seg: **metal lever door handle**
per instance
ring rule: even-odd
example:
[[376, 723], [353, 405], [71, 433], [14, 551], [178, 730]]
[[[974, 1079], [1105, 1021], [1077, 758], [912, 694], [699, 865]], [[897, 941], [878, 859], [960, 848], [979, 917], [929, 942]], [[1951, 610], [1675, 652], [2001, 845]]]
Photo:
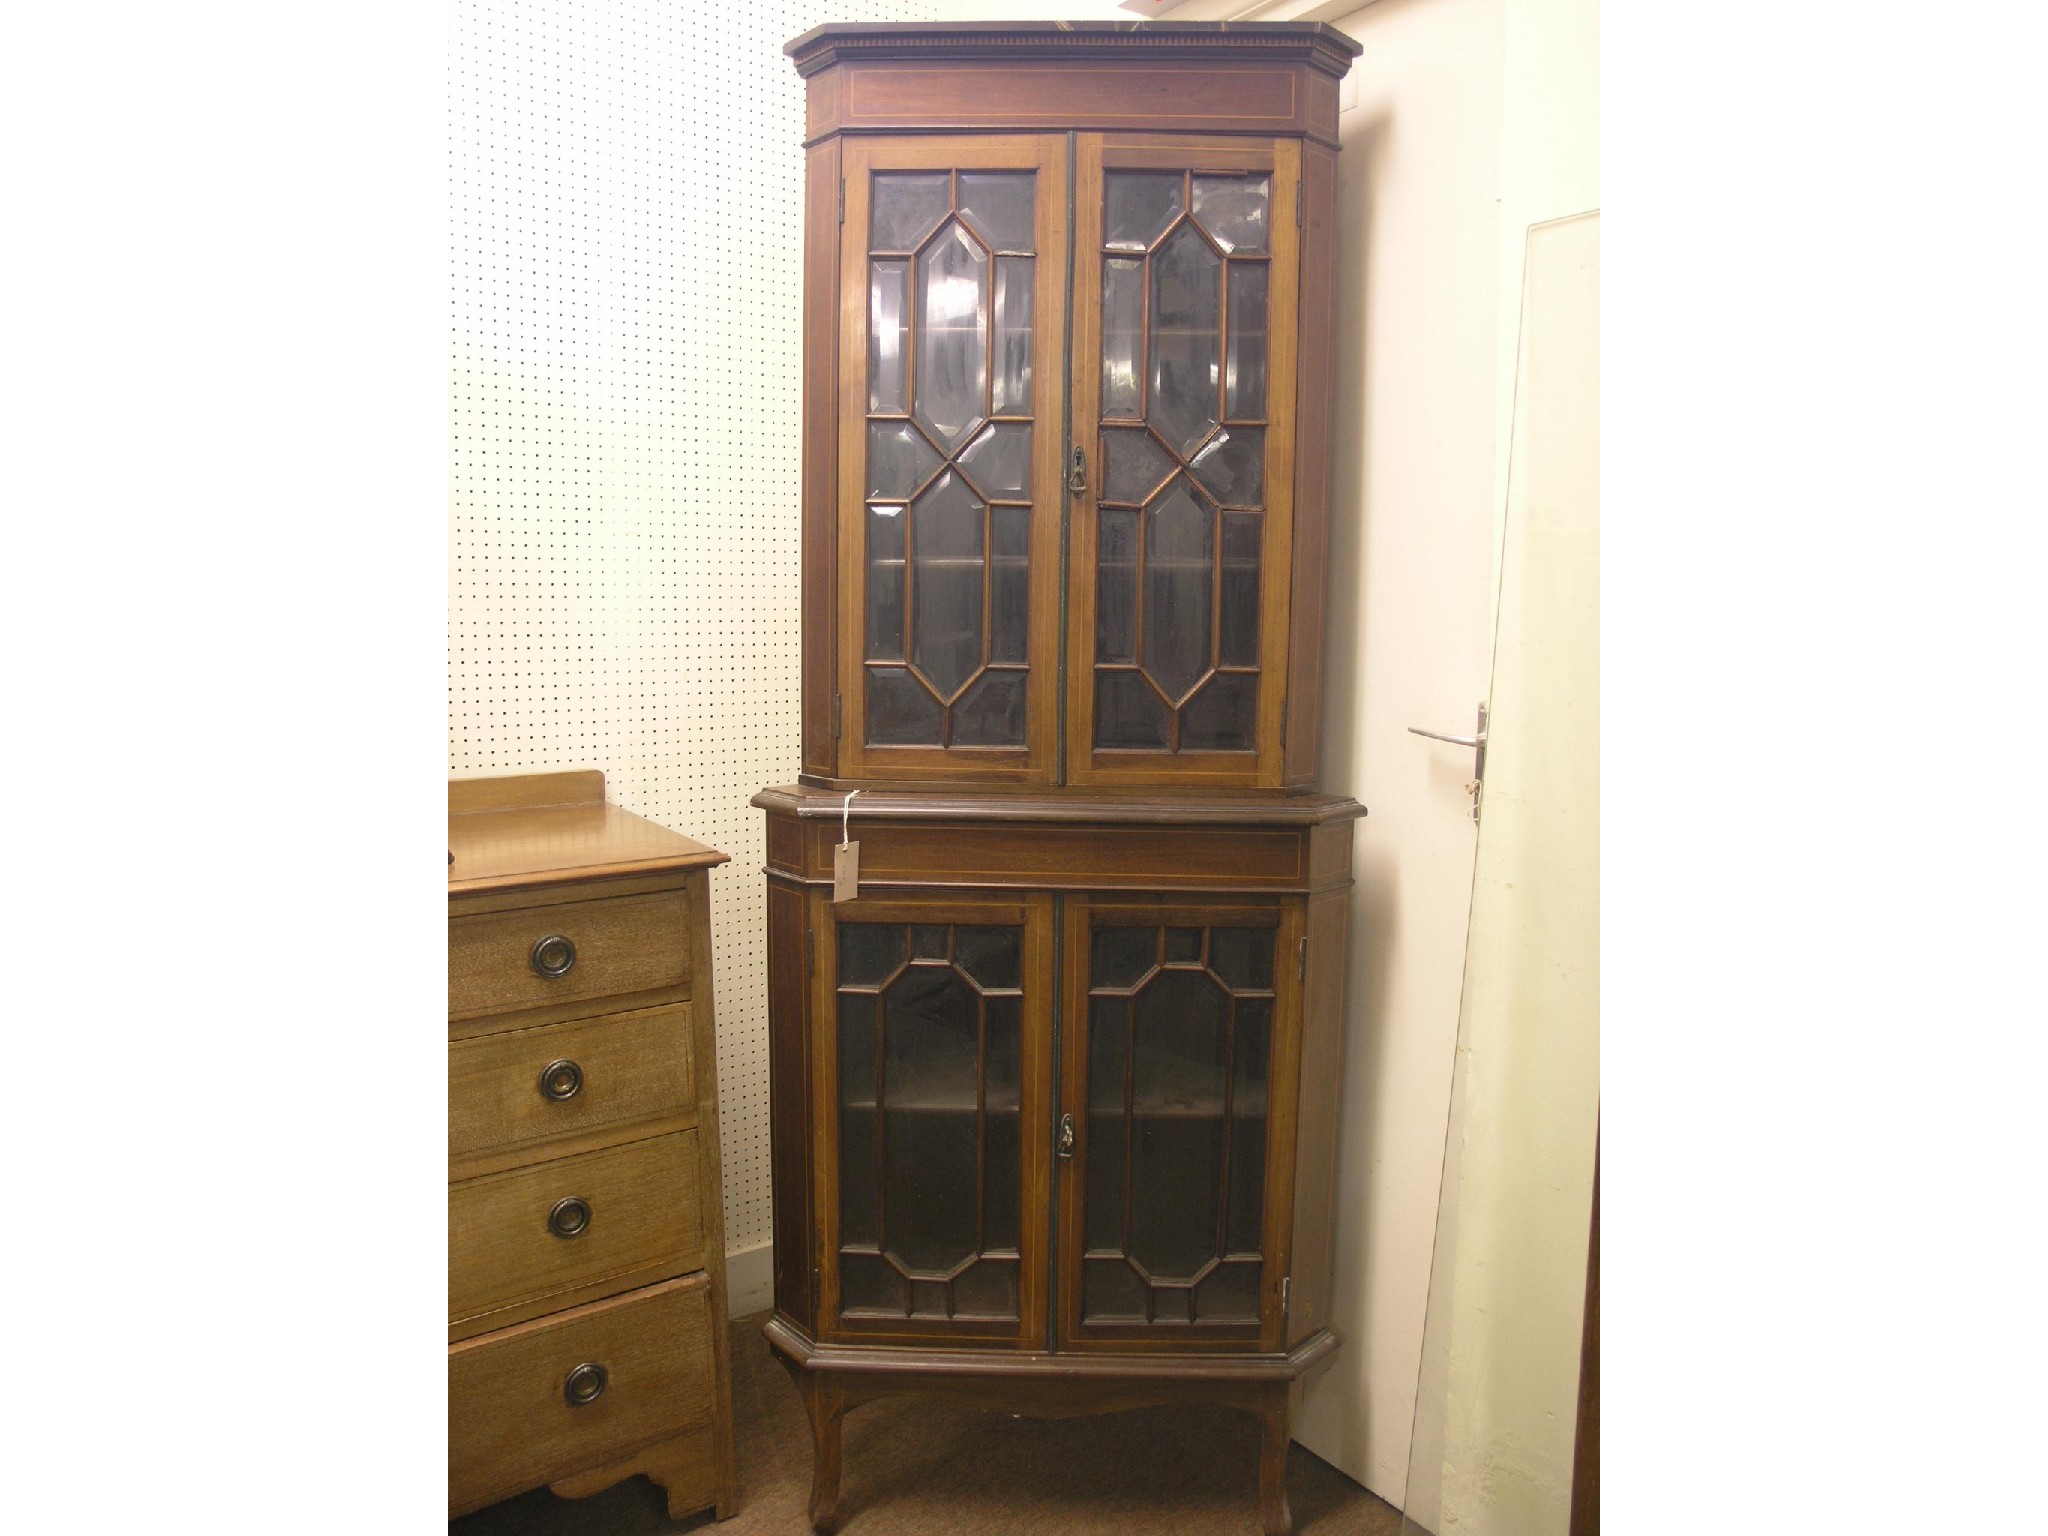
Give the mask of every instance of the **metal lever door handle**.
[[1411, 734], [1472, 749], [1474, 753], [1473, 782], [1468, 787], [1474, 795], [1473, 820], [1478, 820], [1478, 793], [1484, 777], [1488, 736], [1488, 705], [1482, 701], [1477, 708], [1477, 724], [1474, 734], [1467, 736], [1442, 733], [1413, 726], [1406, 728]]
[[1461, 736], [1435, 732], [1411, 726], [1406, 729], [1412, 734], [1457, 745], [1473, 748], [1478, 748], [1484, 744], [1485, 738], [1483, 734], [1474, 736]]

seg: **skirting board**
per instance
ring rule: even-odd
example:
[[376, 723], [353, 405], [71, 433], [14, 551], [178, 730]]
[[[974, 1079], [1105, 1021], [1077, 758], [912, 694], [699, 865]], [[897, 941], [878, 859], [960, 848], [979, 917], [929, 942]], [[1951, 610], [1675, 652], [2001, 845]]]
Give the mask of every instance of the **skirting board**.
[[772, 1244], [765, 1242], [750, 1247], [729, 1251], [726, 1258], [728, 1296], [727, 1307], [729, 1317], [737, 1318], [769, 1309], [773, 1303]]

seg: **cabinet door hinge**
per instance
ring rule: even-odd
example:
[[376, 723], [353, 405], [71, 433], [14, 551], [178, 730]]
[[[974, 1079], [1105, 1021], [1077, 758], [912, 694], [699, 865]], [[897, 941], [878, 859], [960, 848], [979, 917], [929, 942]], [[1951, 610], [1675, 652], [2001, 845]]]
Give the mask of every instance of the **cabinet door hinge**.
[[[1305, 186], [1304, 181], [1298, 179], [1297, 184], [1296, 207], [1296, 222], [1298, 228], [1305, 227]], [[843, 220], [843, 181], [842, 183], [842, 222]]]
[[815, 1264], [812, 1270], [811, 1281], [812, 1299], [814, 1308], [822, 1306], [821, 1267]]
[[807, 928], [805, 938], [805, 971], [807, 976], [815, 974], [815, 931]]
[[835, 693], [833, 704], [833, 738], [836, 742], [842, 737], [842, 695]]
[[1284, 748], [1286, 742], [1291, 708], [1291, 697], [1283, 699], [1282, 711], [1280, 719], [1279, 734]]
[[1299, 941], [1298, 952], [1298, 980], [1305, 982], [1306, 977], [1309, 940], [1305, 936]]
[[1280, 1300], [1283, 1320], [1288, 1319], [1291, 1303], [1291, 1277], [1285, 1277], [1282, 1282]]
[[845, 222], [846, 206], [846, 183], [843, 177], [839, 180], [838, 195], [838, 221], [842, 226]]

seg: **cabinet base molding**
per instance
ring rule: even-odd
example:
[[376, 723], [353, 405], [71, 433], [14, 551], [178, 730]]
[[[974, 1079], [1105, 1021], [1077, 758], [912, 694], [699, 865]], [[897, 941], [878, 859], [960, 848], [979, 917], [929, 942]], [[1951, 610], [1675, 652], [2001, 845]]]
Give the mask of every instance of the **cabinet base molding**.
[[763, 1335], [798, 1387], [814, 1438], [814, 1465], [808, 1512], [816, 1532], [832, 1532], [837, 1522], [843, 1416], [853, 1407], [889, 1396], [922, 1396], [1031, 1417], [1064, 1418], [1189, 1402], [1215, 1403], [1247, 1411], [1262, 1424], [1258, 1490], [1264, 1536], [1287, 1536], [1293, 1529], [1284, 1480], [1294, 1388], [1303, 1376], [1334, 1354], [1339, 1342], [1332, 1330], [1322, 1328], [1282, 1355], [1055, 1354], [820, 1344], [780, 1315], [764, 1326]]

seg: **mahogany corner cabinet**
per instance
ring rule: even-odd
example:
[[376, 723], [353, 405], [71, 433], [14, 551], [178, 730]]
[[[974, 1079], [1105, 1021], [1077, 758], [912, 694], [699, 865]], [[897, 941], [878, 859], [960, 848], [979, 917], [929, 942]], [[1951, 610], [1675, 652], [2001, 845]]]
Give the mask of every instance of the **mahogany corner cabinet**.
[[1283, 1480], [1290, 1414], [1304, 1374], [1338, 1348], [1328, 1320], [1354, 800], [1315, 792], [1327, 531], [1337, 86], [1359, 47], [1322, 23], [826, 25], [788, 45], [808, 88], [804, 357], [802, 776], [753, 800], [767, 815], [775, 1314], [765, 1335], [798, 1384], [814, 1430], [813, 1525], [835, 1523], [843, 1413], [885, 1393], [931, 1394], [1025, 1414], [1068, 1415], [1198, 1399], [1243, 1407], [1263, 1424], [1258, 1497], [1267, 1533], [1291, 1528]]

